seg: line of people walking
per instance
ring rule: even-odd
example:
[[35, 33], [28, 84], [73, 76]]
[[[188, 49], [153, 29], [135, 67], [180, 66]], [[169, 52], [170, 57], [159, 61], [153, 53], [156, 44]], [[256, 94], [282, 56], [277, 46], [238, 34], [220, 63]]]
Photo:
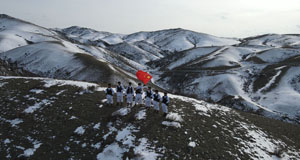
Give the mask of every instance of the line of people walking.
[[[127, 88], [126, 86], [126, 90], [121, 83], [122, 82], [118, 82], [118, 84], [114, 91], [110, 83], [108, 86], [106, 90], [105, 90], [107, 101], [108, 104], [112, 106], [114, 103], [113, 98], [116, 92], [117, 104], [116, 102], [117, 106], [122, 106], [124, 97], [125, 95], [126, 97], [127, 106], [133, 106], [133, 102], [136, 106], [138, 105], [142, 107], [143, 103], [147, 109], [151, 108], [152, 104], [155, 111], [155, 112], [159, 113], [160, 107], [160, 102], [161, 104], [162, 110], [164, 114], [164, 116], [166, 116], [168, 112], [168, 107], [170, 99], [169, 98], [166, 91], [165, 93], [164, 91], [164, 95], [161, 97], [157, 89], [153, 92], [150, 86], [145, 86], [143, 87], [141, 83], [138, 83], [138, 86], [134, 89], [131, 82], [129, 82]], [[134, 103], [133, 101], [134, 98]], [[143, 102], [144, 99], [144, 103]]]

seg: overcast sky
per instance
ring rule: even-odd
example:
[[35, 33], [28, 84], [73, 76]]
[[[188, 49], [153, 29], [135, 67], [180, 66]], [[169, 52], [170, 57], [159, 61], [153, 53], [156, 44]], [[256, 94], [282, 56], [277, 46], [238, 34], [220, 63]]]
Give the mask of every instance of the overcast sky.
[[57, 27], [61, 28], [75, 25], [92, 28], [97, 30], [128, 34], [139, 31], [149, 31], [172, 28], [182, 28], [214, 35], [228, 37], [244, 37], [267, 33], [300, 33], [300, 0], [0, 0], [0, 13], [5, 14], [25, 20], [46, 27]]

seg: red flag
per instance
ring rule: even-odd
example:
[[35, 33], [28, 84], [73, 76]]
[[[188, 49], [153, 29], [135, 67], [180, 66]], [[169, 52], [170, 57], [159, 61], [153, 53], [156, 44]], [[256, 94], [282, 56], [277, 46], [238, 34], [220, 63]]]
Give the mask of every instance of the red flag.
[[137, 78], [142, 81], [145, 85], [151, 80], [152, 76], [146, 72], [142, 71], [143, 70], [138, 70], [136, 73]]

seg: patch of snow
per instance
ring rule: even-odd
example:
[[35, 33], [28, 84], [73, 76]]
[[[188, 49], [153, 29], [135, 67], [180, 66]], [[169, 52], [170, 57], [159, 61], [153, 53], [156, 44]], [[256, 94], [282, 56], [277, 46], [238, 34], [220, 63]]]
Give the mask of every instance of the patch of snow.
[[97, 155], [97, 160], [114, 160], [118, 159], [121, 160], [124, 152], [126, 151], [122, 148], [116, 143], [113, 143], [105, 147], [103, 151]]
[[75, 119], [79, 119], [75, 116], [72, 116], [69, 118], [70, 120]]
[[135, 118], [138, 120], [146, 119], [146, 110], [144, 109], [142, 110], [141, 110], [137, 113], [135, 114]]
[[1, 117], [0, 116], [0, 120], [11, 124], [12, 127], [15, 127], [19, 124], [23, 122], [23, 120], [18, 118], [12, 120], [8, 120]]
[[70, 149], [70, 147], [69, 146], [66, 146], [65, 145], [64, 150], [69, 151]]
[[4, 144], [8, 144], [12, 142], [10, 141], [8, 138], [4, 140]]
[[75, 133], [81, 135], [82, 135], [86, 132], [85, 131], [84, 127], [80, 126], [81, 127], [77, 127], [74, 132]]
[[94, 129], [99, 129], [100, 127], [100, 122], [96, 124], [95, 124], [93, 128]]
[[118, 130], [116, 128], [112, 126], [112, 122], [109, 122], [107, 125], [108, 129], [109, 127], [109, 132], [103, 136], [103, 139], [106, 140], [108, 136], [112, 134], [114, 132]]
[[23, 122], [23, 120], [18, 118], [11, 120], [8, 121], [11, 123], [12, 127], [14, 127], [19, 124]]
[[38, 89], [32, 89], [29, 91], [37, 94], [41, 94], [40, 93], [44, 92], [44, 90]]
[[154, 160], [159, 159], [157, 158], [161, 155], [157, 153], [156, 153], [154, 149], [155, 148], [151, 148], [148, 142], [148, 139], [146, 138], [143, 138], [139, 139], [140, 144], [138, 145], [140, 146], [135, 147], [134, 150], [135, 154], [141, 155], [141, 159], [146, 160]]
[[0, 83], [0, 87], [4, 87], [3, 86], [9, 83], [7, 82], [2, 82], [4, 83]]
[[135, 140], [135, 136], [131, 133], [133, 132], [137, 132], [137, 130], [135, 130], [135, 127], [131, 125], [129, 125], [125, 128], [124, 128], [120, 131], [118, 133], [116, 137], [116, 140], [120, 142], [122, 142], [122, 144], [130, 146], [133, 146], [133, 141]]
[[177, 113], [175, 113], [171, 112], [167, 114], [166, 119], [173, 121], [182, 122], [183, 120], [181, 116]]
[[84, 143], [80, 146], [83, 148], [87, 147], [86, 146], [86, 143]]
[[16, 148], [21, 150], [25, 150], [25, 148], [21, 146], [16, 146]]
[[117, 72], [117, 71], [111, 64], [107, 65], [115, 72]]
[[45, 84], [44, 87], [48, 88], [52, 86], [61, 86], [68, 85], [80, 87], [84, 89], [86, 89], [91, 86], [93, 86], [97, 87], [99, 85], [92, 83], [84, 82], [80, 81], [66, 80], [49, 79], [48, 79], [44, 79]]
[[180, 123], [176, 122], [164, 121], [162, 123], [163, 125], [177, 128], [181, 128], [181, 127]]
[[196, 147], [196, 143], [193, 141], [191, 142], [189, 142], [188, 146], [193, 148]]
[[126, 107], [124, 107], [112, 113], [112, 116], [118, 115], [123, 116], [128, 115], [126, 114], [130, 113], [131, 109]]
[[44, 99], [45, 100], [40, 101], [42, 102], [36, 103], [32, 106], [30, 106], [23, 111], [26, 113], [32, 113], [43, 106], [47, 106], [51, 104], [51, 101]]
[[94, 148], [96, 149], [100, 149], [101, 145], [101, 142], [97, 142], [99, 143], [93, 144], [90, 146]]
[[203, 105], [198, 103], [194, 103], [193, 105], [194, 105], [196, 110], [199, 111], [207, 113], [208, 112], [208, 108], [207, 107]]
[[65, 90], [61, 90], [63, 91], [59, 91], [58, 93], [56, 93], [57, 96], [63, 93]]
[[33, 142], [34, 146], [33, 148], [29, 148], [25, 150], [24, 151], [23, 155], [26, 157], [28, 157], [32, 156], [37, 149], [43, 144], [38, 141], [35, 141]]

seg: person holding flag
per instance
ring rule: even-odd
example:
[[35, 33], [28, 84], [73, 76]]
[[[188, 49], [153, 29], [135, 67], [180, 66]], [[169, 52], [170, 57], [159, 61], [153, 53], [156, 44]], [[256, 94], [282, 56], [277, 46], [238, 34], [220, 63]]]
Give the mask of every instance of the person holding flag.
[[118, 105], [122, 106], [123, 100], [123, 96], [124, 88], [120, 81], [119, 80], [117, 87], [116, 86], [117, 100], [117, 107]]
[[136, 77], [141, 81], [145, 84], [143, 85], [145, 85], [151, 80], [152, 76], [146, 72], [142, 71], [143, 70], [138, 70], [136, 73]]
[[127, 102], [127, 106], [132, 106], [133, 98], [134, 94], [134, 90], [132, 86], [130, 85], [132, 85], [130, 81], [129, 84], [126, 90]]
[[143, 88], [141, 84], [142, 83], [138, 83], [138, 88], [137, 86], [136, 90], [135, 105], [139, 105], [137, 104], [142, 105], [142, 100]]

